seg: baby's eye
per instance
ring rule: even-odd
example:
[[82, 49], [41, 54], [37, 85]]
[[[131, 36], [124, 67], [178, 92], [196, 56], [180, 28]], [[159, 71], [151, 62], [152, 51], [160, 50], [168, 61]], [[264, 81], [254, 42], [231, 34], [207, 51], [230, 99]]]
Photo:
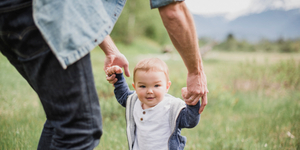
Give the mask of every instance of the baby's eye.
[[138, 87], [142, 88], [145, 88], [147, 86], [142, 85]]
[[160, 85], [155, 85], [155, 87], [160, 87]]

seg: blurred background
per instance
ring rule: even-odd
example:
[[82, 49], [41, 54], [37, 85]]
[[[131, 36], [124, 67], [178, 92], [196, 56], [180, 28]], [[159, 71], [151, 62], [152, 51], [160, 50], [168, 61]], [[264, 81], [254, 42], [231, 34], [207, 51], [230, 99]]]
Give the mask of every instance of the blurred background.
[[[214, 0], [207, 1], [201, 0], [186, 0], [186, 4], [194, 17], [201, 52], [209, 89], [208, 104], [201, 116], [201, 120], [198, 126], [192, 129], [183, 129], [182, 134], [187, 137], [186, 150], [217, 150], [222, 149], [231, 150], [276, 149], [293, 150], [300, 149], [300, 4], [300, 0], [224, 0], [220, 1]], [[170, 72], [170, 79], [172, 83], [169, 93], [177, 97], [181, 97], [181, 88], [186, 86], [186, 77], [187, 71], [182, 60], [174, 48], [162, 23], [157, 9], [151, 10], [147, 0], [128, 0], [124, 9], [111, 35], [120, 51], [125, 55], [130, 63], [131, 73], [137, 61], [149, 57], [159, 57], [168, 64]], [[37, 96], [26, 82], [9, 63], [4, 56], [0, 54], [0, 149], [6, 150], [17, 149], [36, 149], [45, 118], [43, 110]], [[107, 150], [127, 150], [126, 127], [124, 108], [118, 104], [114, 97], [113, 88], [106, 80], [103, 68], [105, 55], [97, 46], [91, 53], [97, 91], [99, 96], [103, 120], [103, 128], [104, 132], [100, 144], [96, 149]], [[131, 89], [132, 76], [126, 79]]]
[[[212, 0], [208, 2], [201, 0], [187, 0], [186, 3], [194, 18], [198, 36], [202, 46], [208, 42], [216, 42], [219, 49], [230, 51], [234, 50], [243, 51], [270, 51], [293, 52], [299, 52], [300, 22], [300, 0], [247, 0], [243, 1], [233, 0], [223, 0], [225, 1]], [[159, 15], [157, 15], [157, 11], [149, 11], [148, 2], [131, 1], [127, 6], [114, 29], [112, 35], [116, 41], [129, 42], [129, 43], [137, 37], [144, 36], [159, 42], [159, 44], [164, 45], [170, 44], [167, 33], [162, 25]]]

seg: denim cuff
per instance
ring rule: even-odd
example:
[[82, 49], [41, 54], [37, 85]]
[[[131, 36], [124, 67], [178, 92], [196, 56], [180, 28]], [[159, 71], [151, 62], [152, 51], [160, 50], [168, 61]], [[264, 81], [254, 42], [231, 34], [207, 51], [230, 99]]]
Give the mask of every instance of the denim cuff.
[[119, 80], [116, 82], [121, 82], [126, 79], [124, 77], [123, 74], [124, 73], [119, 73], [121, 74], [116, 74], [116, 78]]
[[169, 4], [175, 2], [186, 1], [184, 0], [150, 0], [151, 9], [152, 9], [168, 5]]
[[200, 99], [196, 105], [187, 105], [187, 107], [191, 107], [190, 108], [199, 110], [201, 105], [200, 101], [201, 101]]

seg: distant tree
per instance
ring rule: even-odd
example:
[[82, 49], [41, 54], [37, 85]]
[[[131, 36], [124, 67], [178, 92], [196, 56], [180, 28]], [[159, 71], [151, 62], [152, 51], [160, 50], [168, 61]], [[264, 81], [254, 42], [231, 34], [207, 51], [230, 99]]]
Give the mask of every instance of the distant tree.
[[170, 43], [169, 37], [167, 32], [164, 27], [161, 19], [157, 9], [150, 10], [149, 1], [137, 0], [131, 0], [126, 3], [126, 4], [121, 15], [118, 20], [111, 34], [112, 38], [116, 41], [127, 43], [131, 43], [134, 39], [143, 36], [149, 38], [156, 41], [162, 45], [166, 43]]
[[217, 46], [216, 48], [221, 50], [228, 51], [233, 51], [237, 49], [237, 43], [236, 45], [237, 41], [235, 39], [233, 34], [231, 33], [230, 32], [227, 36], [226, 40], [222, 42], [218, 45]]
[[235, 41], [234, 35], [231, 33], [230, 32], [227, 36], [226, 40], [227, 42], [234, 41]]

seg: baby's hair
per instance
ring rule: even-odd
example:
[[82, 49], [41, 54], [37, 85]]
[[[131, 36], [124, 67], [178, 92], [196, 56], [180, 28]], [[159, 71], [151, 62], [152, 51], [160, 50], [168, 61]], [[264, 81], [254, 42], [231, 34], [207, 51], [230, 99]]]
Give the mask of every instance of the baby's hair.
[[141, 71], [147, 71], [145, 72], [152, 71], [159, 71], [164, 72], [165, 75], [168, 83], [169, 79], [169, 76], [168, 67], [165, 62], [158, 58], [147, 58], [145, 59], [144, 59], [138, 62], [134, 69], [133, 74], [133, 82], [135, 82], [135, 73], [140, 70]]

